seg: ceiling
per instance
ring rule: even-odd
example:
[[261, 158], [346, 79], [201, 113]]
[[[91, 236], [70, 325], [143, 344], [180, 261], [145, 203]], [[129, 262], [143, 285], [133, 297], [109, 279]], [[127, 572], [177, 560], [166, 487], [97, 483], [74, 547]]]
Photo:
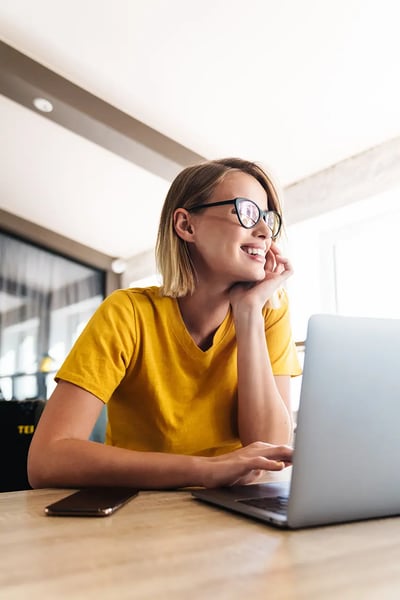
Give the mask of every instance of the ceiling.
[[[201, 3], [189, 0], [7, 0], [0, 3], [0, 40], [86, 91], [204, 158], [239, 156], [258, 161], [271, 168], [284, 187], [361, 152], [400, 135], [400, 91], [399, 74], [400, 38], [398, 31], [400, 8], [397, 0], [208, 0]], [[0, 148], [0, 208], [110, 256], [128, 258], [154, 248], [160, 210], [171, 179], [132, 161], [0, 94], [1, 143]]]

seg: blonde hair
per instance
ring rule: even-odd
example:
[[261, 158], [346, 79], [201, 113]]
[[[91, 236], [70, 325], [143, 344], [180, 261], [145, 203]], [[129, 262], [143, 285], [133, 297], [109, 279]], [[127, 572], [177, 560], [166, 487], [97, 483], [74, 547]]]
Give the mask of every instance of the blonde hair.
[[176, 298], [185, 296], [194, 292], [196, 283], [196, 278], [187, 243], [178, 236], [174, 227], [174, 213], [177, 208], [184, 208], [188, 210], [195, 205], [207, 203], [217, 186], [224, 178], [230, 172], [239, 170], [252, 176], [260, 183], [267, 193], [269, 209], [281, 213], [281, 206], [278, 189], [268, 174], [256, 163], [236, 158], [228, 158], [217, 160], [209, 161], [188, 167], [181, 171], [172, 183], [165, 200], [161, 214], [156, 245], [156, 261], [157, 267], [163, 278], [163, 283], [161, 290], [162, 295]]

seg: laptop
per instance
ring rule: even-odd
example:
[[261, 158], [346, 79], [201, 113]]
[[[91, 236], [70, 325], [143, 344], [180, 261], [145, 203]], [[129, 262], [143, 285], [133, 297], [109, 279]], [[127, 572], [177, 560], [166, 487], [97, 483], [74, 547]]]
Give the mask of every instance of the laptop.
[[276, 482], [191, 491], [195, 498], [281, 527], [293, 529], [396, 515], [400, 515], [400, 320], [324, 315], [314, 315], [309, 320], [306, 341], [305, 358], [295, 441], [291, 482]]

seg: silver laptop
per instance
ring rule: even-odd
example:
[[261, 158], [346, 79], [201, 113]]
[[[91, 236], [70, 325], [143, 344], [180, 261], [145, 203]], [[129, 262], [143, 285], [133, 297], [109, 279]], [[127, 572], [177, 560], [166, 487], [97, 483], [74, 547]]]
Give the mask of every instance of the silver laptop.
[[313, 315], [309, 321], [291, 481], [290, 483], [271, 483], [192, 491], [195, 498], [244, 514], [281, 527], [297, 528], [396, 515], [400, 515], [400, 320], [350, 317], [331, 315]]

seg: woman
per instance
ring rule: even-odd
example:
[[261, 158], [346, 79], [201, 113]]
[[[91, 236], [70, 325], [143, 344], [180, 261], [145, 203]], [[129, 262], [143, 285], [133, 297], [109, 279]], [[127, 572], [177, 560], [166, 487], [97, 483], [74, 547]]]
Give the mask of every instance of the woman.
[[[134, 486], [140, 488], [171, 488], [198, 485], [207, 487], [252, 483], [266, 470], [280, 470], [290, 463], [292, 427], [289, 394], [290, 376], [300, 373], [290, 329], [287, 300], [282, 284], [293, 273], [289, 261], [282, 256], [275, 242], [281, 230], [280, 206], [276, 189], [264, 171], [257, 164], [237, 159], [223, 159], [188, 167], [177, 176], [168, 193], [161, 216], [156, 250], [159, 269], [163, 277], [163, 286], [116, 291], [105, 300], [90, 321], [57, 374], [58, 384], [47, 404], [31, 445], [28, 464], [29, 479], [33, 487]], [[88, 438], [104, 403], [108, 404], [107, 444], [92, 443]]]

